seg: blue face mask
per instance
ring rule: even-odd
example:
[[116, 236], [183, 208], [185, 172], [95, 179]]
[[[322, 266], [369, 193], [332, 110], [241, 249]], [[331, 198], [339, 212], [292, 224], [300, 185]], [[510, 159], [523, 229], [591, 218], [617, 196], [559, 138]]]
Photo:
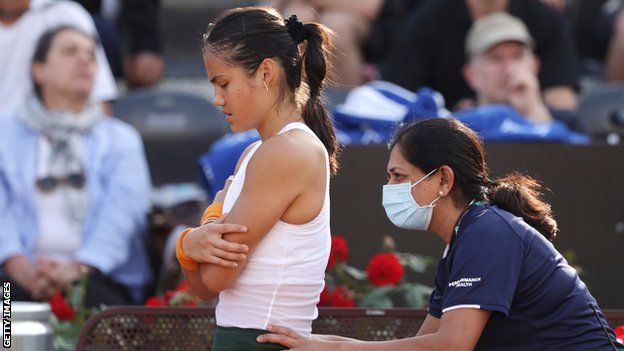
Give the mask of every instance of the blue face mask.
[[438, 169], [435, 169], [413, 184], [410, 182], [388, 185], [383, 185], [383, 196], [382, 203], [386, 212], [387, 216], [392, 223], [399, 228], [415, 230], [427, 230], [429, 226], [435, 204], [440, 198], [442, 193], [428, 205], [422, 206], [416, 202], [411, 193], [411, 189], [416, 185], [434, 173]]

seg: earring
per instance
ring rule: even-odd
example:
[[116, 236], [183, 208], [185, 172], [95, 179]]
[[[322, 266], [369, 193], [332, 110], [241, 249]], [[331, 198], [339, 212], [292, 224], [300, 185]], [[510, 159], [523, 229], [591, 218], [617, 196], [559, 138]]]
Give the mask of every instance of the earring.
[[264, 80], [263, 82], [264, 86], [267, 92], [269, 91], [269, 89], [267, 84]]
[[439, 194], [440, 197], [444, 195], [443, 191], [440, 190], [438, 194]]

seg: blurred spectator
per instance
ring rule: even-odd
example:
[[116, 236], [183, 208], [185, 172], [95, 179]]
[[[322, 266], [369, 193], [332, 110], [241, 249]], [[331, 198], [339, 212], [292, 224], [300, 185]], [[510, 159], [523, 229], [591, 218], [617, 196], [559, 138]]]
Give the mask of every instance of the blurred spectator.
[[331, 0], [274, 0], [265, 2], [263, 4], [276, 8], [285, 18], [295, 13], [302, 22], [319, 22], [331, 28], [336, 33], [336, 57], [333, 62], [336, 76], [336, 83], [341, 86], [350, 87], [361, 85], [364, 81], [364, 56], [363, 47], [371, 32], [371, 25], [377, 18], [382, 8], [384, 0], [343, 0], [339, 1]]
[[[611, 28], [606, 28], [611, 30], [610, 40], [605, 60], [604, 77], [606, 81], [624, 81], [624, 1], [620, 1], [618, 9], [612, 13], [611, 18], [612, 25]], [[609, 19], [607, 19], [606, 23], [609, 23]]]
[[372, 63], [372, 65], [365, 65], [365, 79], [374, 80], [380, 78], [377, 65], [386, 58], [396, 39], [412, 10], [417, 8], [428, 0], [384, 0], [383, 5], [377, 18], [372, 22], [369, 36], [364, 45], [364, 53], [366, 62]]
[[[74, 0], [82, 5], [91, 15], [95, 23], [112, 70], [116, 76], [121, 76], [122, 72], [128, 87], [134, 88], [155, 85], [162, 77], [165, 65], [161, 53], [162, 49], [158, 23], [159, 0]], [[128, 45], [126, 51], [122, 47], [125, 40]], [[128, 52], [128, 55], [122, 55], [122, 52]], [[122, 56], [127, 56], [124, 60]]]
[[[32, 85], [30, 74], [30, 62], [38, 39], [46, 30], [62, 25], [71, 25], [93, 35], [97, 34], [92, 20], [84, 9], [71, 1], [59, 0], [0, 0], [0, 64], [0, 116], [5, 116], [10, 111], [17, 107], [31, 91]], [[99, 46], [96, 50], [96, 59], [99, 65], [91, 98], [95, 101], [106, 101], [114, 99], [117, 93], [117, 89], [103, 50]]]
[[89, 279], [86, 300], [87, 306], [112, 305], [140, 302], [144, 286], [151, 276], [142, 239], [149, 205], [150, 180], [140, 137], [136, 131], [121, 121], [105, 116], [99, 103], [88, 102], [97, 69], [95, 56], [96, 43], [92, 36], [73, 27], [62, 26], [44, 33], [37, 45], [31, 67], [36, 93], [30, 96], [4, 121], [0, 133], [0, 251], [1, 275], [14, 281], [13, 298], [17, 300], [45, 300], [88, 273]]
[[461, 76], [461, 69], [466, 61], [465, 46], [466, 35], [473, 21], [496, 12], [505, 11], [523, 20], [535, 41], [535, 51], [541, 62], [539, 77], [546, 103], [553, 108], [572, 109], [576, 107], [576, 94], [574, 90], [577, 84], [577, 60], [571, 35], [568, 27], [560, 15], [539, 0], [439, 0], [427, 2], [421, 7], [413, 11], [389, 55], [383, 71], [383, 78], [412, 90], [426, 85], [440, 92], [445, 98], [449, 107], [465, 107], [465, 98], [472, 98], [473, 94], [465, 81], [457, 78]]
[[592, 76], [601, 75], [606, 82], [624, 81], [624, 39], [624, 0], [540, 0], [565, 16], [570, 22], [574, 35], [581, 63], [582, 73]]
[[527, 119], [536, 123], [545, 123], [554, 120], [543, 101], [537, 76], [539, 69], [539, 62], [532, 51], [534, 43], [525, 25], [517, 18], [504, 13], [500, 12], [482, 18], [474, 22], [466, 38], [466, 49], [468, 56], [468, 62], [464, 67], [463, 75], [468, 84], [476, 93], [476, 101], [478, 105], [509, 104]]
[[[570, 133], [561, 122], [555, 121], [555, 115], [545, 104], [542, 98], [538, 81], [539, 61], [532, 51], [534, 42], [523, 22], [503, 11], [480, 18], [474, 23], [466, 37], [466, 48], [469, 59], [463, 70], [464, 77], [470, 86], [476, 93], [478, 107], [457, 113], [458, 118], [474, 128], [479, 124], [479, 132], [486, 140], [492, 137], [517, 140], [518, 130], [523, 130], [523, 138], [540, 140], [547, 135], [551, 138], [557, 137], [559, 141], [585, 143], [588, 139], [583, 136], [577, 137], [576, 133]], [[576, 115], [574, 110], [562, 113], [564, 120]], [[568, 122], [577, 123], [574, 127], [579, 127], [576, 119]], [[551, 135], [556, 131], [556, 136]]]
[[604, 30], [612, 27], [613, 21], [607, 24], [603, 11], [603, 7], [609, 0], [578, 0], [577, 5], [569, 18], [573, 29], [578, 51], [583, 65], [582, 69], [595, 73], [601, 71], [602, 67], [602, 63], [606, 54], [608, 44], [611, 30]]
[[575, 8], [571, 18], [580, 55], [587, 71], [592, 74], [596, 67], [601, 67], [605, 81], [624, 81], [624, 0], [578, 0], [578, 4]]
[[543, 3], [549, 6], [555, 10], [561, 13], [564, 13], [568, 8], [569, 2], [572, 2], [569, 0], [541, 0]]

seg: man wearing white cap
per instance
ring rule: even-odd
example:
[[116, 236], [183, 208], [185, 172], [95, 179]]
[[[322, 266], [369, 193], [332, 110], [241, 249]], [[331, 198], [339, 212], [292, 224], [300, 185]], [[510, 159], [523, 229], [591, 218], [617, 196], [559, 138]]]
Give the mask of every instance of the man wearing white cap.
[[[482, 18], [474, 22], [467, 35], [465, 45], [468, 61], [464, 66], [462, 72], [466, 81], [477, 97], [473, 103], [477, 108], [458, 112], [456, 116], [474, 128], [479, 129], [474, 122], [492, 129], [497, 123], [509, 127], [509, 117], [533, 131], [537, 139], [563, 142], [584, 143], [587, 137], [575, 138], [582, 135], [574, 132], [584, 132], [585, 128], [575, 109], [558, 109], [548, 106], [544, 98], [538, 76], [540, 69], [540, 61], [533, 51], [536, 44], [525, 25], [520, 19], [505, 12], [498, 12]], [[482, 136], [489, 141], [499, 137], [505, 140], [516, 140], [507, 133], [499, 134], [504, 128], [498, 130], [494, 136], [481, 131]], [[544, 131], [538, 128], [547, 127], [555, 133], [547, 137], [543, 136]]]
[[466, 40], [466, 52], [469, 59], [463, 70], [463, 74], [470, 87], [475, 91], [478, 105], [509, 104], [527, 119], [536, 123], [543, 123], [552, 121], [553, 117], [542, 99], [540, 86], [537, 76], [539, 69], [539, 61], [532, 51], [534, 42], [523, 22], [518, 19], [504, 12], [499, 12], [483, 18], [475, 22], [468, 33]]

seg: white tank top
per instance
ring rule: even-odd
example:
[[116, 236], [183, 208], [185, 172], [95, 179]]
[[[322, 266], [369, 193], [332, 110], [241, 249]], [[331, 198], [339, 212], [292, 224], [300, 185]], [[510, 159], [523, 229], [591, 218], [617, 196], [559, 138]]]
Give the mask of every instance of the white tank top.
[[[217, 326], [228, 327], [266, 329], [268, 325], [280, 325], [289, 327], [301, 335], [311, 335], [311, 324], [318, 314], [316, 306], [324, 286], [324, 275], [331, 247], [329, 185], [329, 158], [326, 150], [323, 146], [326, 160], [326, 185], [324, 202], [320, 213], [307, 224], [294, 225], [279, 220], [261, 241], [249, 259], [241, 274], [231, 288], [221, 292], [216, 309]], [[244, 183], [248, 163], [262, 142], [257, 142], [243, 159], [224, 200], [223, 213], [229, 212], [240, 194]], [[294, 129], [304, 130], [319, 139], [304, 123], [296, 122], [285, 126], [278, 134]]]

